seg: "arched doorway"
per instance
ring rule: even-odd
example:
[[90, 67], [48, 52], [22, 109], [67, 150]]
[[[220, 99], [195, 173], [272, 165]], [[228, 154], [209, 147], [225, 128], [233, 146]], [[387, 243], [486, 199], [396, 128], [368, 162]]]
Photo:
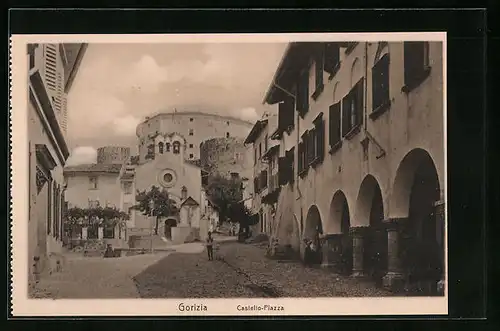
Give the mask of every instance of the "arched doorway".
[[343, 192], [339, 190], [340, 191], [335, 192], [330, 205], [330, 220], [332, 233], [340, 233], [341, 237], [339, 251], [339, 262], [338, 271], [347, 275], [351, 274], [353, 265], [353, 245], [351, 236], [349, 235], [350, 223], [350, 214], [347, 199]]
[[312, 242], [313, 250], [309, 256], [306, 253], [305, 258], [306, 262], [313, 265], [320, 265], [322, 261], [322, 251], [321, 247], [320, 236], [323, 232], [321, 217], [317, 206], [313, 205], [309, 209], [307, 214], [303, 236], [304, 241]]
[[361, 225], [369, 227], [363, 240], [364, 249], [363, 262], [363, 268], [365, 273], [373, 279], [378, 285], [382, 285], [382, 278], [386, 275], [388, 264], [388, 236], [383, 222], [384, 218], [384, 209], [382, 195], [380, 187], [376, 179], [371, 175], [367, 175], [362, 182], [360, 188], [356, 204], [356, 219]]
[[407, 218], [401, 233], [401, 267], [408, 276], [409, 285], [412, 289], [424, 294], [434, 294], [437, 290], [437, 285], [441, 278], [444, 271], [444, 218], [436, 214], [436, 203], [441, 200], [439, 177], [433, 161], [429, 154], [423, 149], [415, 149], [406, 155], [398, 169], [394, 186], [393, 195], [394, 211]]
[[177, 219], [173, 217], [169, 217], [165, 220], [164, 225], [165, 223], [164, 230], [164, 234], [166, 239], [171, 240], [172, 238], [172, 227], [176, 227], [177, 225]]

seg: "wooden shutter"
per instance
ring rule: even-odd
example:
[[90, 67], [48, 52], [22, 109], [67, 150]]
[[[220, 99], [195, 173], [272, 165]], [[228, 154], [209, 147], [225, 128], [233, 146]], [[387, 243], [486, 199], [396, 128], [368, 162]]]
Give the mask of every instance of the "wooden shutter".
[[289, 176], [290, 183], [293, 183], [294, 181], [295, 174], [294, 172], [295, 168], [294, 157], [295, 151], [295, 147], [293, 147], [289, 152], [289, 156], [290, 174], [290, 178]]
[[361, 78], [359, 82], [357, 83], [355, 96], [356, 100], [355, 103], [356, 119], [356, 123], [352, 123], [354, 127], [355, 126], [363, 124], [364, 105], [364, 78]]
[[298, 88], [297, 103], [297, 109], [299, 113], [303, 118], [306, 113], [307, 113], [309, 106], [309, 80], [308, 71], [304, 71], [306, 72], [302, 73], [299, 79], [298, 85], [297, 90]]
[[291, 97], [287, 97], [284, 102], [285, 114], [284, 122], [285, 126], [284, 125], [284, 130], [287, 130], [289, 127], [292, 128], [294, 127], [294, 117], [295, 99]]
[[414, 81], [418, 79], [418, 75], [423, 71], [425, 62], [425, 42], [404, 42], [404, 78], [406, 86], [412, 86]]
[[286, 104], [285, 102], [281, 102], [278, 106], [278, 128], [280, 133], [284, 131], [285, 130], [287, 125]]
[[329, 141], [330, 147], [332, 147], [338, 143], [340, 141], [341, 137], [341, 122], [340, 124], [341, 117], [340, 113], [341, 107], [341, 102], [338, 102], [338, 103], [331, 105], [329, 109]]
[[287, 155], [286, 153], [284, 157], [279, 157], [278, 160], [278, 177], [279, 185], [285, 185], [287, 181], [288, 172], [287, 169]]
[[325, 120], [322, 118], [318, 124], [317, 131], [317, 142], [318, 156], [321, 163], [324, 159], [325, 141]]
[[304, 156], [304, 143], [302, 142], [300, 142], [298, 146], [298, 170], [299, 174], [304, 169], [303, 158], [304, 160], [303, 154]]
[[342, 137], [345, 137], [348, 132], [349, 132], [350, 128], [350, 112], [351, 108], [350, 93], [343, 98], [342, 103]]
[[52, 203], [53, 191], [52, 186], [52, 182], [50, 179], [47, 184], [48, 185], [47, 194], [48, 192], [47, 197], [48, 201], [47, 210], [47, 235], [51, 233], [52, 221], [53, 207]]
[[324, 54], [323, 49], [319, 49], [317, 55], [316, 53], [315, 62], [315, 86], [317, 90], [323, 85], [323, 80], [324, 58]]
[[372, 69], [372, 105], [373, 109], [376, 109], [389, 99], [389, 54], [385, 54], [374, 66]]
[[340, 61], [340, 49], [337, 43], [325, 43], [324, 70], [325, 71], [333, 75], [337, 69], [337, 67]]

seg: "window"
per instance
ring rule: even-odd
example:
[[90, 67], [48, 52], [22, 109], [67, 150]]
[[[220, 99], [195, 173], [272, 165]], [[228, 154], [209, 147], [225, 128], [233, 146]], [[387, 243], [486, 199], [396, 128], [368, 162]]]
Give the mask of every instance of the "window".
[[298, 145], [298, 172], [300, 176], [304, 171], [304, 158], [305, 152], [304, 143], [302, 140]]
[[164, 143], [162, 142], [161, 141], [158, 145], [160, 155], [161, 154], [163, 154], [164, 150]]
[[52, 190], [52, 182], [50, 179], [47, 184], [48, 184], [47, 205], [47, 225], [46, 223], [47, 229], [47, 235], [49, 235], [51, 234], [52, 226], [52, 215], [53, 211], [52, 200], [53, 195]]
[[332, 76], [334, 76], [338, 70], [340, 66], [340, 48], [338, 44], [336, 43], [325, 43], [324, 67], [324, 70]]
[[173, 144], [173, 153], [175, 154], [179, 154], [180, 152], [180, 142], [176, 141]]
[[267, 133], [264, 139], [264, 151], [266, 152], [268, 149], [268, 136]]
[[194, 118], [191, 118], [189, 119], [191, 123], [192, 122], [194, 121]]
[[193, 129], [189, 129], [189, 135], [192, 136], [194, 135], [194, 130]]
[[193, 144], [189, 144], [189, 148], [193, 148], [195, 146]]
[[352, 52], [359, 42], [348, 42], [347, 45], [347, 49], [346, 47], [345, 53], [348, 54]]
[[262, 154], [262, 143], [259, 143], [259, 160], [261, 158]]
[[96, 177], [89, 177], [89, 189], [98, 189], [98, 178]]
[[386, 53], [374, 66], [372, 69], [372, 101], [373, 105], [372, 111], [375, 111], [388, 105], [390, 100], [389, 85], [389, 54]]
[[324, 159], [325, 139], [324, 129], [325, 125], [324, 124], [323, 113], [320, 113], [313, 122], [315, 127], [314, 128], [313, 133], [311, 138], [312, 160], [310, 161], [313, 165], [322, 163], [323, 159]]
[[301, 75], [297, 84], [297, 110], [302, 118], [303, 117], [304, 117], [307, 112], [309, 108], [309, 73], [306, 69]]
[[170, 152], [170, 146], [171, 144], [170, 143], [166, 143], [165, 146], [165, 152]]
[[294, 109], [295, 103], [293, 98], [289, 97], [279, 104], [278, 111], [278, 125], [279, 137], [285, 131], [290, 133], [294, 126]]
[[268, 184], [268, 174], [267, 170], [263, 170], [261, 173], [260, 180], [260, 185], [261, 189], [263, 189], [267, 188]]
[[189, 154], [189, 158], [192, 159], [194, 158], [194, 156], [191, 152], [191, 154]]
[[227, 124], [228, 127], [230, 124], [230, 122], [229, 121], [226, 122]]
[[154, 148], [154, 144], [150, 144], [149, 146], [148, 144], [148, 149], [147, 154], [145, 158], [148, 159], [154, 159], [155, 157]]
[[184, 185], [181, 190], [181, 199], [183, 200], [187, 199], [187, 189]]
[[362, 77], [351, 90], [348, 95], [343, 98], [342, 103], [342, 136], [345, 137], [352, 131], [357, 128], [362, 124], [363, 118], [362, 119], [364, 102], [363, 93], [364, 80]]
[[329, 107], [329, 144], [332, 151], [338, 146], [341, 140], [341, 102], [337, 102], [339, 103], [334, 104]]
[[311, 143], [311, 139], [310, 136], [312, 135], [309, 130], [306, 130], [303, 134], [301, 138], [301, 142], [299, 144], [299, 163], [298, 165], [299, 169], [299, 174], [303, 176], [307, 172], [311, 155], [310, 150]]
[[429, 71], [429, 42], [404, 42], [404, 85], [405, 83], [404, 91], [408, 92], [420, 85], [428, 75]]
[[124, 192], [124, 194], [132, 194], [132, 183], [130, 182], [124, 182], [123, 186]]
[[163, 177], [163, 179], [167, 184], [172, 182], [173, 180], [173, 175], [170, 173], [166, 173]]
[[315, 73], [314, 71], [315, 79], [315, 90], [311, 97], [315, 100], [316, 100], [324, 89], [323, 75], [324, 67], [324, 54], [323, 49], [320, 48], [315, 55], [314, 64]]
[[254, 151], [254, 165], [256, 165], [257, 161], [257, 148], [255, 148]]
[[228, 132], [226, 132], [226, 138], [229, 138], [230, 137], [230, 133]]

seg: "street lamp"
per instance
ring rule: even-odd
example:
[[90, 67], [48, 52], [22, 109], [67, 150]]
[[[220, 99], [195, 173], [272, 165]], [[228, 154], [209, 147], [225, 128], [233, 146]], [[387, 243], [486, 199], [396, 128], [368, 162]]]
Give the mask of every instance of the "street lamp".
[[153, 253], [153, 222], [154, 210], [155, 204], [153, 199], [151, 199], [149, 203], [151, 220], [150, 223], [150, 252]]

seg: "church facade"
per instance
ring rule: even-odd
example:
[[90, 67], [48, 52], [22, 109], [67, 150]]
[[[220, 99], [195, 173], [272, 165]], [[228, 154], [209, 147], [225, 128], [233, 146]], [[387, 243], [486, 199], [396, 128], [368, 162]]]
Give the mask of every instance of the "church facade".
[[[202, 190], [201, 175], [201, 167], [194, 161], [186, 160], [185, 155], [187, 148], [187, 142], [184, 136], [178, 133], [170, 133], [168, 134], [157, 134], [154, 138], [154, 147], [150, 149], [146, 157], [147, 162], [135, 165], [129, 164], [125, 165], [120, 177], [121, 183], [130, 182], [134, 188], [132, 201], [135, 201], [135, 195], [139, 192], [148, 191], [154, 186], [167, 191], [169, 195], [179, 210], [179, 214], [166, 217], [160, 217], [157, 235], [164, 243], [181, 243], [203, 238], [207, 235], [208, 225], [201, 221], [201, 210], [200, 206]], [[132, 215], [128, 234], [140, 237], [150, 236], [157, 217], [145, 215], [139, 210], [131, 210]], [[122, 199], [124, 204], [128, 201]], [[121, 208], [127, 209], [128, 205]]]

